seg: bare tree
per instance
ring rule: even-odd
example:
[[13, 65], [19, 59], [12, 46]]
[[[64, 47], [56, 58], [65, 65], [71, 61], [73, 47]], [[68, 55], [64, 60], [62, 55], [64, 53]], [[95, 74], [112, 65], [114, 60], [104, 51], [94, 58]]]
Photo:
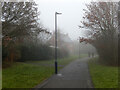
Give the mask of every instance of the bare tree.
[[17, 37], [21, 37], [26, 35], [30, 35], [33, 31], [31, 31], [36, 29], [33, 29], [37, 27], [37, 19], [38, 13], [36, 5], [34, 2], [26, 2], [24, 5], [24, 2], [5, 2], [3, 3], [2, 12], [2, 24], [3, 36], [7, 36], [5, 35], [12, 37], [10, 38]]
[[87, 10], [84, 9], [85, 12], [84, 21], [81, 22], [83, 26], [78, 26], [81, 28], [86, 28], [90, 30], [91, 31], [90, 38], [88, 39], [83, 39], [83, 38], [80, 40], [85, 41], [86, 41], [90, 43], [95, 47], [96, 47], [98, 53], [101, 59], [101, 62], [105, 62], [105, 63], [109, 64], [113, 65], [111, 64], [117, 65], [117, 56], [116, 58], [117, 51], [116, 51], [117, 49], [116, 44], [117, 40], [117, 36], [118, 30], [117, 32], [118, 25], [117, 18], [118, 20], [117, 13], [118, 3], [110, 2], [92, 2], [89, 4], [85, 6], [87, 6]]

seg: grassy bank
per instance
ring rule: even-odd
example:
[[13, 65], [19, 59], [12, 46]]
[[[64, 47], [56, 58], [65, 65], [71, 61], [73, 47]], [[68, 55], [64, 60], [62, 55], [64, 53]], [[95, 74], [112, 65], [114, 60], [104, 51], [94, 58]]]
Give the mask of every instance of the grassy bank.
[[[4, 69], [3, 70], [3, 79], [2, 83], [3, 88], [32, 88], [43, 81], [48, 78], [52, 75], [54, 74], [54, 60], [47, 60], [43, 61], [34, 61], [23, 63], [16, 63], [11, 67]], [[60, 69], [64, 67], [66, 65], [78, 58], [77, 56], [72, 56], [72, 57], [61, 59], [58, 60], [58, 65], [59, 63], [58, 68]], [[82, 55], [81, 57], [83, 57]]]
[[101, 65], [97, 62], [97, 58], [93, 58], [95, 59], [91, 59], [89, 62], [90, 73], [92, 78], [93, 83], [95, 88], [118, 88], [118, 68], [117, 67], [107, 66]]

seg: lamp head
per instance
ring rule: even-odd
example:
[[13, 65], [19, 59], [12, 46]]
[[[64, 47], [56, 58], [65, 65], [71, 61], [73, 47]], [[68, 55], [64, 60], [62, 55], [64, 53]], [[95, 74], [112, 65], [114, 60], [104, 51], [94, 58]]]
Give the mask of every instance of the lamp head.
[[63, 14], [61, 13], [55, 12], [55, 13], [61, 15], [59, 14]]

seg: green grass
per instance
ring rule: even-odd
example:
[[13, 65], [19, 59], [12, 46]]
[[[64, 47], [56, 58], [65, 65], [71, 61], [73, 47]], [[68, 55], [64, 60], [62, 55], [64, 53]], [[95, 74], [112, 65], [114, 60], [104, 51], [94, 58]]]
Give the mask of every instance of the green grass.
[[[77, 57], [79, 56], [71, 56], [71, 57], [60, 59], [56, 60], [58, 61], [58, 67], [59, 65], [58, 69], [61, 69], [62, 68], [73, 61], [79, 58]], [[42, 61], [29, 61], [25, 63], [27, 63], [36, 65], [47, 66], [51, 65], [51, 67], [54, 67], [54, 64], [55, 60], [44, 60]], [[80, 58], [85, 57], [87, 56], [85, 55], [81, 55]]]
[[3, 70], [3, 74], [2, 79], [3, 77], [2, 82], [2, 87], [5, 88], [31, 88], [38, 84], [47, 78], [51, 76], [54, 72], [54, 71], [53, 67], [51, 67], [47, 68], [49, 67], [37, 66], [29, 64], [20, 63], [16, 63], [16, 64], [9, 68]]
[[[52, 75], [54, 74], [54, 60], [47, 60], [43, 61], [33, 61], [22, 63], [13, 63], [15, 64], [10, 67], [2, 70], [2, 87], [5, 88], [32, 88], [44, 81], [44, 80], [48, 78]], [[61, 59], [58, 60], [58, 64], [61, 65], [65, 66], [66, 65], [78, 58], [77, 56], [72, 56], [72, 57]], [[60, 67], [59, 65], [58, 69], [60, 69], [64, 67]], [[53, 64], [53, 66], [48, 66], [51, 64]], [[81, 57], [83, 57], [82, 55]]]
[[[0, 90], [2, 88], [2, 70], [0, 69]], [[1, 67], [0, 67], [1, 68]]]
[[107, 66], [101, 65], [97, 62], [97, 58], [95, 58], [90, 60], [89, 59], [89, 64], [90, 72], [95, 89], [96, 88], [118, 88], [118, 68], [117, 67]]

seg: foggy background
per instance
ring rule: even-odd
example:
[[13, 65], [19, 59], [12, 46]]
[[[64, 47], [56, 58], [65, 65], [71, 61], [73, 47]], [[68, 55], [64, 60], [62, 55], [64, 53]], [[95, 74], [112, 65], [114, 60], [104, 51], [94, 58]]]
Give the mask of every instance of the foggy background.
[[[1, 40], [2, 38], [2, 43], [0, 43], [0, 48], [2, 56], [2, 65], [3, 75], [0, 71], [0, 81], [2, 74], [4, 78], [2, 82], [4, 88], [9, 87], [17, 88], [22, 86], [23, 87], [32, 88], [41, 81], [46, 79], [55, 73], [55, 75], [57, 70], [56, 66], [58, 61], [58, 71], [73, 61], [76, 61], [75, 65], [70, 66], [65, 72], [68, 72], [69, 75], [73, 75], [68, 71], [72, 71], [74, 77], [78, 76], [78, 72], [80, 72], [80, 77], [80, 81], [83, 79], [87, 79], [85, 76], [89, 74], [89, 72], [85, 75], [81, 75], [86, 73], [81, 73], [81, 72], [90, 70], [90, 75], [93, 76], [91, 80], [97, 85], [94, 87], [101, 87], [105, 88], [109, 86], [110, 87], [118, 87], [118, 48], [118, 41], [120, 37], [118, 38], [119, 33], [118, 32], [118, 17], [120, 20], [120, 12], [118, 12], [118, 3], [108, 2], [90, 2], [93, 0], [35, 0], [35, 3], [28, 0], [23, 0], [25, 2], [20, 2], [21, 0], [14, 0], [19, 2], [7, 2], [11, 0], [4, 0], [1, 4], [2, 12], [1, 18], [2, 26], [0, 26], [2, 29]], [[62, 15], [57, 15], [57, 41], [55, 37], [55, 12], [62, 13]], [[81, 67], [76, 69], [73, 66]], [[55, 40], [57, 42], [57, 46], [55, 46]], [[89, 84], [87, 81], [85, 85]], [[72, 86], [73, 84], [78, 85], [72, 82]], [[120, 2], [119, 4], [119, 10], [120, 8]], [[74, 78], [69, 78], [72, 80]], [[83, 82], [80, 84], [83, 85]], [[88, 30], [84, 29], [87, 28]], [[77, 81], [78, 84], [78, 78]]]
[[54, 31], [55, 12], [59, 12], [63, 14], [62, 15], [58, 15], [57, 17], [58, 21], [58, 28], [60, 28], [62, 33], [68, 33], [71, 39], [73, 40], [77, 40], [79, 36], [85, 36], [84, 33], [85, 32], [84, 29], [79, 29], [78, 25], [80, 25], [80, 21], [81, 21], [84, 14], [84, 13], [83, 9], [87, 9], [86, 8], [85, 4], [89, 3], [92, 0], [73, 0], [75, 1], [69, 0], [49, 0], [51, 1], [47, 0], [35, 0], [35, 1], [38, 5], [38, 9], [40, 12], [40, 23], [44, 25], [43, 26], [48, 28], [50, 31]]
[[35, 1], [38, 5], [38, 11], [40, 11], [40, 15], [39, 16], [40, 20], [39, 21], [42, 26], [47, 28], [50, 32], [54, 32], [55, 28], [55, 12], [59, 12], [63, 14], [59, 15], [57, 15], [57, 27], [60, 31], [61, 33], [66, 34], [69, 36], [72, 41], [73, 46], [75, 51], [72, 52], [72, 54], [76, 54], [78, 55], [79, 53], [84, 54], [82, 53], [88, 54], [88, 52], [95, 52], [95, 48], [92, 45], [83, 43], [79, 43], [79, 37], [86, 37], [87, 30], [79, 28], [78, 25], [81, 25], [81, 22], [83, 18], [84, 14], [83, 8], [84, 9], [86, 9], [86, 6], [84, 6], [94, 0], [73, 0], [75, 1], [69, 0], [49, 0], [51, 1], [47, 0], [35, 0]]

